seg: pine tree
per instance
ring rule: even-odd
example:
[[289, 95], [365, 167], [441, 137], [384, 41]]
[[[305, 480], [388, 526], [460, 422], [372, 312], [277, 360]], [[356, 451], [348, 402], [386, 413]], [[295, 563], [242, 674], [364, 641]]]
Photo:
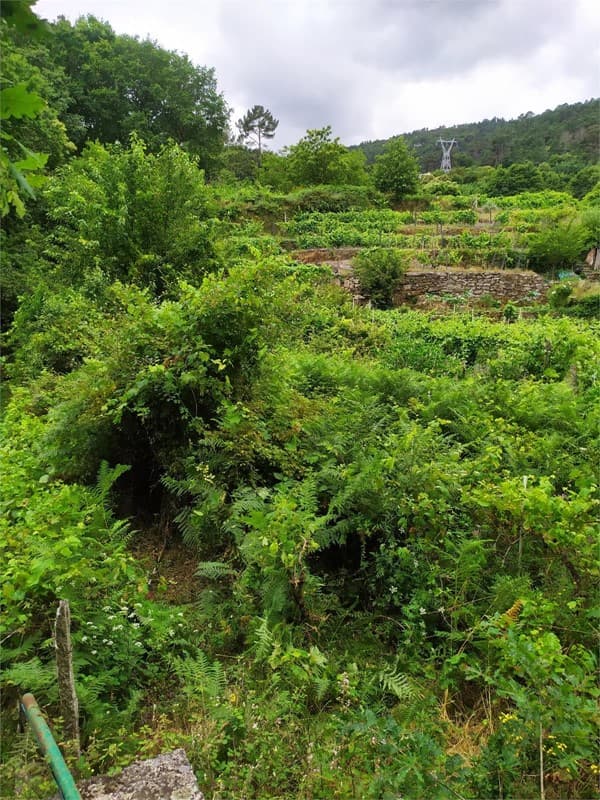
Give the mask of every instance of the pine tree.
[[254, 105], [243, 117], [239, 119], [236, 125], [239, 131], [239, 140], [244, 143], [249, 141], [256, 145], [258, 150], [258, 160], [260, 165], [262, 155], [263, 139], [273, 139], [279, 121], [273, 117], [272, 113], [261, 105]]

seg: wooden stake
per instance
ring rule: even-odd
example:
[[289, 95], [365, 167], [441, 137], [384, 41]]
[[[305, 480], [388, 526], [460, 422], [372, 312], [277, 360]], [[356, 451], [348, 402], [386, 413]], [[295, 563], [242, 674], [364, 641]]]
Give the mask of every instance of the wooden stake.
[[60, 705], [61, 712], [64, 722], [65, 737], [74, 743], [77, 756], [80, 756], [79, 725], [79, 710], [74, 678], [71, 637], [70, 635], [71, 621], [69, 602], [61, 599], [56, 614], [55, 637], [56, 660]]
[[539, 764], [540, 776], [539, 774], [540, 782], [540, 800], [545, 800], [544, 770], [544, 763], [543, 740], [543, 733], [542, 724], [540, 718], [539, 727]]

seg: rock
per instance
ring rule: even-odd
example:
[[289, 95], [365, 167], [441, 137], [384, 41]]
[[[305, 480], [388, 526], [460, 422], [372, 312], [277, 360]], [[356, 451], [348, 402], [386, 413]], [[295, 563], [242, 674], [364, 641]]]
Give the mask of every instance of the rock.
[[[205, 800], [199, 789], [193, 772], [184, 750], [178, 749], [170, 753], [162, 754], [156, 758], [134, 763], [115, 776], [101, 776], [81, 782], [78, 787], [83, 800]], [[58, 794], [51, 800], [59, 800]]]

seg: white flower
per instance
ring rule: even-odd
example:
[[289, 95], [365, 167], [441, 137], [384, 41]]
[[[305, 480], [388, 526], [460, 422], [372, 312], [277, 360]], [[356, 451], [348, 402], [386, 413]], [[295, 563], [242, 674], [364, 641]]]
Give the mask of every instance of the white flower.
[[421, 607], [420, 607], [419, 611], [420, 615], [425, 615], [427, 613], [425, 608]]

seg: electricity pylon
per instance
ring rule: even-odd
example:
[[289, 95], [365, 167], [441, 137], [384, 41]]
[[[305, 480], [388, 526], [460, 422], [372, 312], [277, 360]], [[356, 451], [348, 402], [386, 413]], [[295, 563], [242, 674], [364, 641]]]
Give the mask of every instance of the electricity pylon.
[[448, 173], [451, 169], [451, 157], [450, 155], [452, 146], [457, 143], [455, 139], [450, 140], [446, 140], [438, 139], [438, 143], [441, 145], [443, 153], [442, 158], [441, 164], [441, 168], [444, 172]]

